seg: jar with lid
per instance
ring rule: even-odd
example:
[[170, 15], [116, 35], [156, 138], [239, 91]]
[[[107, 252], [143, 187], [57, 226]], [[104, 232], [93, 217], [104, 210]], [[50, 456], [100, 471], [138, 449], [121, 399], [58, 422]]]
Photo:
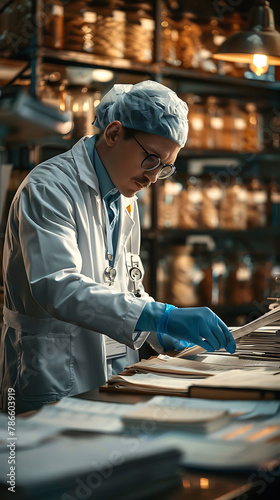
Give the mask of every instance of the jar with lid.
[[94, 105], [95, 101], [100, 99], [100, 92], [94, 91], [89, 87], [76, 85], [69, 85], [66, 92], [66, 110], [72, 113], [74, 125], [72, 133], [72, 137], [80, 137], [88, 135], [92, 135], [93, 131], [92, 123], [95, 117], [95, 110]]
[[270, 293], [271, 280], [272, 276], [273, 261], [271, 257], [264, 255], [254, 256], [254, 264], [253, 281], [254, 295], [255, 293], [254, 299], [261, 302], [271, 296]]
[[220, 253], [218, 253], [213, 256], [212, 261], [212, 279], [211, 302], [212, 305], [222, 305], [226, 303], [226, 281], [228, 274], [229, 270], [225, 256]]
[[191, 68], [193, 65], [193, 60], [199, 49], [201, 45], [201, 30], [198, 24], [191, 21], [188, 14], [184, 14], [178, 22], [178, 32], [177, 55], [177, 60], [180, 61], [181, 65], [186, 68]]
[[223, 141], [224, 117], [224, 111], [220, 104], [219, 100], [215, 96], [211, 96], [207, 98], [206, 109], [206, 116], [205, 120], [206, 128], [204, 136], [206, 149], [223, 149], [224, 146]]
[[103, 6], [103, 4], [98, 3], [95, 8], [97, 16], [96, 18], [95, 35], [94, 54], [101, 55], [110, 58], [124, 58], [125, 38], [125, 28], [126, 16], [125, 12], [117, 9], [113, 6]]
[[245, 147], [246, 117], [245, 113], [238, 105], [236, 100], [230, 99], [227, 104], [225, 111], [224, 119], [223, 138], [223, 149], [235, 151], [243, 151]]
[[201, 207], [201, 201], [202, 197], [201, 188], [201, 184], [200, 180], [192, 176], [191, 176], [184, 185], [179, 195], [179, 227], [183, 229], [195, 229], [199, 227], [199, 219]]
[[244, 186], [241, 178], [237, 178], [231, 180], [228, 185], [224, 188], [223, 192], [223, 196], [221, 200], [220, 207], [220, 228], [227, 230], [245, 230], [247, 227], [247, 200], [248, 196], [246, 187]]
[[255, 151], [257, 152], [263, 150], [263, 142], [261, 137], [262, 129], [262, 120], [261, 115], [257, 112], [256, 103], [247, 103], [245, 107], [246, 109], [246, 119], [245, 140], [245, 144], [244, 146], [246, 150], [251, 151]]
[[169, 283], [170, 291], [170, 302], [179, 307], [184, 307], [195, 306], [199, 304], [200, 300], [199, 298], [198, 287], [204, 276], [203, 272], [199, 268], [196, 264], [195, 259], [192, 254], [192, 246], [190, 245], [186, 246], [180, 245], [178, 246], [174, 246], [173, 249], [169, 275], [171, 278], [171, 283]]
[[197, 149], [203, 149], [203, 141], [205, 125], [205, 117], [204, 106], [202, 102], [202, 98], [197, 95], [188, 95], [186, 98], [187, 103], [190, 105], [188, 119], [189, 124], [189, 128], [188, 139], [185, 146], [186, 148]]
[[169, 180], [167, 180], [159, 186], [158, 207], [158, 226], [161, 228], [167, 228], [178, 227], [179, 219], [179, 194], [182, 189], [182, 185], [181, 183]]
[[261, 227], [265, 227], [267, 222], [267, 201], [268, 197], [267, 192], [265, 185], [260, 182], [258, 178], [252, 178], [247, 184], [247, 224], [248, 228]]
[[247, 255], [240, 255], [235, 261], [235, 268], [231, 270], [228, 276], [227, 283], [227, 289], [229, 300], [232, 304], [243, 304], [252, 302], [255, 298], [255, 294], [252, 277], [253, 271], [253, 266], [251, 257], [248, 253]]
[[200, 227], [204, 228], [215, 229], [219, 227], [219, 220], [220, 204], [223, 194], [223, 186], [216, 181], [208, 177], [205, 177], [202, 181], [201, 200], [200, 223]]
[[64, 47], [69, 50], [80, 51], [84, 51], [90, 53], [94, 52], [95, 31], [96, 13], [88, 7], [87, 2], [83, 1], [76, 1], [74, 2], [70, 2], [65, 12], [65, 30]]
[[162, 11], [162, 17], [161, 26], [162, 28], [161, 32], [162, 40], [162, 58], [165, 63], [174, 66], [181, 66], [181, 61], [177, 58], [178, 50], [178, 42], [179, 36], [178, 25], [177, 20], [171, 18], [167, 11]]
[[280, 226], [280, 189], [279, 184], [276, 180], [272, 180], [269, 186], [268, 205], [267, 218], [268, 216], [268, 225], [274, 228], [279, 228]]
[[64, 46], [64, 7], [62, 3], [56, 0], [56, 1], [51, 3], [47, 1], [44, 5], [46, 16], [46, 22], [44, 28], [44, 44], [49, 47], [56, 49], [62, 49]]
[[154, 31], [155, 27], [155, 22], [152, 16], [152, 6], [148, 4], [133, 3], [126, 6], [126, 17], [125, 40], [125, 46], [124, 57], [139, 62], [148, 63], [152, 62], [153, 58]]

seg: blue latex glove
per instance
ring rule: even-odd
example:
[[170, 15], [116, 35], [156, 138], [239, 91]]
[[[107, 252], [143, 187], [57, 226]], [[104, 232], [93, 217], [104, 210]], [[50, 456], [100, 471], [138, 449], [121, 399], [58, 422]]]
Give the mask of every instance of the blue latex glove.
[[166, 351], [171, 351], [175, 350], [180, 351], [188, 347], [191, 347], [195, 345], [192, 343], [188, 343], [187, 341], [179, 340], [167, 334], [164, 334], [160, 332], [157, 332], [157, 337], [161, 345], [164, 349]]
[[225, 348], [228, 352], [233, 353], [236, 347], [235, 340], [225, 324], [213, 311], [206, 307], [184, 308], [175, 308], [166, 304], [166, 309], [159, 321], [157, 331], [161, 333], [166, 333], [178, 340], [182, 340], [193, 343], [202, 347], [206, 350], [212, 352], [221, 348]]

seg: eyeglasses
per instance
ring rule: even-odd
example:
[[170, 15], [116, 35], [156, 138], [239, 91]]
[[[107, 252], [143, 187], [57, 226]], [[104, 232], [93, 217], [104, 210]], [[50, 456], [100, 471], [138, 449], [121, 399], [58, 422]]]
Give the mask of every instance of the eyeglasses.
[[159, 172], [157, 177], [160, 179], [164, 179], [167, 178], [176, 172], [176, 168], [174, 164], [164, 164], [161, 160], [157, 155], [148, 153], [146, 150], [140, 143], [136, 138], [135, 136], [132, 136], [146, 154], [147, 155], [144, 159], [141, 164], [141, 168], [146, 171], [151, 171], [159, 167], [159, 166], [163, 166]]

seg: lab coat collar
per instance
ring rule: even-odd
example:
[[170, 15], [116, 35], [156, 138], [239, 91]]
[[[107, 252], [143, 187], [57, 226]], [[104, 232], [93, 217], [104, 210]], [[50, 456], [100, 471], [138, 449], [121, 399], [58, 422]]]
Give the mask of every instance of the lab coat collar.
[[98, 179], [94, 168], [90, 158], [89, 157], [85, 145], [85, 141], [89, 136], [85, 136], [80, 139], [71, 149], [74, 160], [76, 164], [80, 179], [84, 182], [94, 190], [96, 195], [100, 194], [99, 185]]

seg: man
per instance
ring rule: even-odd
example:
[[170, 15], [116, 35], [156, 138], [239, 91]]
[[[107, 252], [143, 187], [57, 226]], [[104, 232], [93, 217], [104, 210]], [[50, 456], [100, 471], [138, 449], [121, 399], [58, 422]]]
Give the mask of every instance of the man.
[[[8, 388], [15, 388], [16, 412], [24, 412], [58, 400], [64, 396], [78, 394], [101, 386], [112, 373], [137, 360], [137, 351], [146, 339], [164, 349], [181, 349], [191, 342], [211, 351], [225, 347], [230, 353], [235, 351], [234, 339], [224, 323], [208, 308], [179, 308], [156, 302], [144, 291], [142, 284], [143, 270], [139, 256], [140, 234], [136, 197], [137, 192], [160, 178], [166, 178], [175, 171], [174, 163], [187, 138], [187, 105], [171, 90], [156, 82], [146, 81], [133, 85], [115, 85], [97, 107], [95, 125], [101, 132], [90, 138], [82, 138], [72, 149], [37, 166], [25, 179], [15, 196], [10, 211], [4, 247], [3, 272], [5, 295], [4, 322], [1, 340], [0, 374], [3, 410], [7, 410]], [[106, 361], [105, 335], [113, 341], [108, 346], [108, 372]]]

